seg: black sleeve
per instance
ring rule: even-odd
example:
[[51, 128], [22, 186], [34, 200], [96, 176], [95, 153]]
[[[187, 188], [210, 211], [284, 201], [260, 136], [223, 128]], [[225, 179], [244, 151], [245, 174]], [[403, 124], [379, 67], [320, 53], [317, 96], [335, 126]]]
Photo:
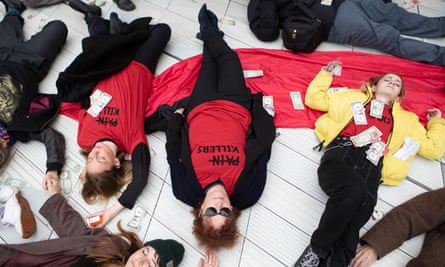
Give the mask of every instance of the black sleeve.
[[265, 187], [267, 174], [267, 164], [269, 159], [269, 155], [265, 152], [254, 164], [250, 170], [244, 175], [240, 176], [235, 186], [235, 188], [230, 198], [232, 205], [241, 210], [248, 208], [256, 203], [257, 203], [263, 192]]
[[47, 155], [47, 171], [57, 170], [59, 174], [63, 167], [65, 159], [65, 141], [64, 137], [61, 133], [50, 127], [45, 127], [42, 131], [38, 132], [30, 133], [30, 139], [39, 141], [45, 144]]
[[[171, 157], [180, 157], [181, 137], [185, 119], [181, 114], [175, 113], [170, 117], [168, 121], [166, 135], [166, 144], [167, 160]], [[178, 155], [175, 154], [177, 153]]]
[[273, 119], [264, 109], [262, 105], [262, 99], [263, 95], [259, 93], [252, 96], [252, 122], [250, 132], [248, 139], [246, 143], [246, 165], [248, 168], [260, 157], [265, 153], [270, 157], [270, 150], [273, 142], [275, 138], [275, 133], [276, 129], [274, 124]]
[[275, 138], [275, 128], [272, 117], [265, 111], [262, 105], [262, 94], [259, 93], [252, 96], [252, 124], [251, 124], [249, 136], [246, 143], [246, 164], [236, 183], [235, 188], [230, 198], [233, 205], [239, 209], [244, 209], [249, 207], [256, 203], [261, 196], [265, 186], [267, 174], [267, 164], [270, 158], [272, 144]]
[[193, 207], [197, 206], [204, 192], [199, 183], [195, 174], [187, 169], [181, 158], [181, 149], [182, 145], [181, 140], [185, 118], [181, 115], [176, 113], [169, 119], [167, 131], [167, 141], [166, 146], [167, 154], [167, 158], [170, 168], [172, 187], [174, 196], [179, 200]]
[[144, 189], [147, 183], [148, 179], [149, 168], [150, 162], [150, 156], [149, 151], [147, 145], [143, 143], [139, 143], [134, 150], [131, 156], [132, 166], [132, 180], [120, 197], [119, 201], [121, 205], [129, 209], [132, 209], [137, 199]]
[[280, 32], [279, 19], [275, 4], [273, 0], [251, 0], [248, 5], [247, 14], [249, 25], [251, 30], [259, 40], [264, 41], [272, 41], [277, 39]]

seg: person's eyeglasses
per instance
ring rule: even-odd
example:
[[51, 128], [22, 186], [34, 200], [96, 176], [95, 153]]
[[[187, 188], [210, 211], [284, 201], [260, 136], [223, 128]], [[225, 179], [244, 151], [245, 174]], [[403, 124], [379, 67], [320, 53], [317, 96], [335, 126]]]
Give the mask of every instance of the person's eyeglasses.
[[232, 215], [232, 211], [228, 208], [224, 207], [219, 210], [219, 212], [213, 207], [209, 207], [204, 211], [203, 216], [212, 217], [218, 215], [224, 216], [225, 217], [229, 217]]

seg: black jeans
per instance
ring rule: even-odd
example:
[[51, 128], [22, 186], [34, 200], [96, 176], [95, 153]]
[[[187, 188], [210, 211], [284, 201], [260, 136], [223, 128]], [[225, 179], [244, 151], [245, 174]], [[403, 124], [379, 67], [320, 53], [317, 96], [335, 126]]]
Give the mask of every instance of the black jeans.
[[377, 200], [377, 192], [380, 181], [381, 173], [381, 160], [377, 167], [367, 159], [365, 152], [369, 147], [355, 148], [349, 138], [343, 137], [338, 137], [328, 146], [322, 158], [318, 170], [319, 184], [323, 191], [329, 196], [326, 206], [319, 223], [318, 227], [313, 234], [311, 240], [311, 245], [316, 253], [325, 259], [326, 266], [348, 266], [349, 262], [354, 256], [359, 240], [359, 230], [368, 220], [372, 214]]
[[[171, 34], [171, 28], [166, 24], [161, 23], [153, 25], [147, 25], [147, 28], [151, 35], [141, 45], [135, 55], [134, 60], [144, 65], [154, 74], [160, 57], [164, 49], [170, 38]], [[90, 36], [99, 35], [110, 35], [109, 27], [110, 28], [109, 20], [104, 19], [99, 16], [89, 16], [87, 23]]]
[[237, 103], [250, 110], [250, 102], [251, 98], [250, 93], [245, 84], [242, 68], [238, 55], [231, 49], [217, 32], [211, 28], [204, 33], [204, 49], [203, 53], [202, 64], [199, 75], [191, 95], [190, 101], [186, 111], [187, 112], [202, 103], [215, 100], [227, 100]]
[[66, 25], [61, 21], [52, 21], [47, 23], [40, 32], [36, 33], [28, 40], [24, 42], [23, 31], [23, 19], [21, 16], [14, 14], [7, 14], [0, 24], [0, 61], [7, 61], [24, 64], [28, 65], [37, 75], [40, 82], [47, 74], [54, 60], [65, 43], [68, 31]]

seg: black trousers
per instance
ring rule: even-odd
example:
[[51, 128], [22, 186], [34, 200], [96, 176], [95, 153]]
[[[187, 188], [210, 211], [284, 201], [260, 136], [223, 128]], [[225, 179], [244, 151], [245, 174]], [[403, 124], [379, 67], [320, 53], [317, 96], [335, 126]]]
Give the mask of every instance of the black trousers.
[[237, 103], [250, 110], [251, 95], [245, 84], [242, 68], [238, 55], [230, 48], [215, 29], [211, 28], [204, 33], [204, 42], [202, 64], [199, 75], [191, 95], [190, 101], [186, 111], [188, 112], [197, 106], [205, 102], [216, 100], [227, 100]]
[[[144, 65], [154, 74], [160, 57], [166, 45], [170, 39], [171, 31], [170, 27], [166, 24], [160, 23], [161, 24], [148, 25], [148, 29], [150, 32], [149, 38], [141, 45], [135, 55], [134, 60]], [[99, 35], [106, 35], [110, 34], [109, 27], [109, 21], [99, 16], [89, 16], [87, 23], [90, 36]]]
[[37, 75], [40, 82], [47, 74], [54, 60], [66, 41], [67, 33], [68, 33], [66, 25], [61, 21], [52, 21], [46, 24], [41, 31], [35, 34], [28, 40], [24, 42], [23, 29], [24, 20], [21, 16], [14, 14], [7, 14], [0, 23], [0, 61], [6, 61], [24, 64], [27, 64]]
[[325, 259], [320, 266], [332, 266], [347, 267], [351, 259], [355, 256], [355, 252], [359, 241], [359, 230], [368, 220], [372, 214], [377, 200], [377, 192], [381, 176], [381, 160], [377, 167], [367, 159], [365, 152], [369, 147], [355, 148], [349, 138], [343, 137], [338, 137], [328, 146], [322, 158], [318, 170], [319, 184], [323, 191], [329, 196], [326, 206], [319, 223], [318, 227], [313, 234], [311, 240], [311, 245], [316, 253]]

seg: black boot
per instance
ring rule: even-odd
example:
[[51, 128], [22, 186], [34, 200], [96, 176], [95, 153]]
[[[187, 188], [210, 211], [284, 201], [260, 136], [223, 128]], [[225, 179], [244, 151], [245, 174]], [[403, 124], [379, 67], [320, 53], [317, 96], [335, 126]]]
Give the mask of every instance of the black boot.
[[123, 32], [127, 23], [122, 22], [119, 18], [117, 14], [118, 13], [112, 12], [110, 15], [110, 34], [120, 33]]
[[99, 16], [101, 16], [101, 8], [95, 5], [89, 5], [80, 0], [67, 0], [66, 4], [67, 4], [73, 9], [82, 13], [86, 16], [89, 14], [93, 14]]
[[19, 15], [26, 9], [26, 6], [19, 0], [1, 0], [1, 1], [5, 6], [8, 13], [11, 11], [17, 11]]
[[130, 0], [113, 0], [120, 9], [127, 11], [131, 11], [135, 9], [136, 7], [132, 1]]

